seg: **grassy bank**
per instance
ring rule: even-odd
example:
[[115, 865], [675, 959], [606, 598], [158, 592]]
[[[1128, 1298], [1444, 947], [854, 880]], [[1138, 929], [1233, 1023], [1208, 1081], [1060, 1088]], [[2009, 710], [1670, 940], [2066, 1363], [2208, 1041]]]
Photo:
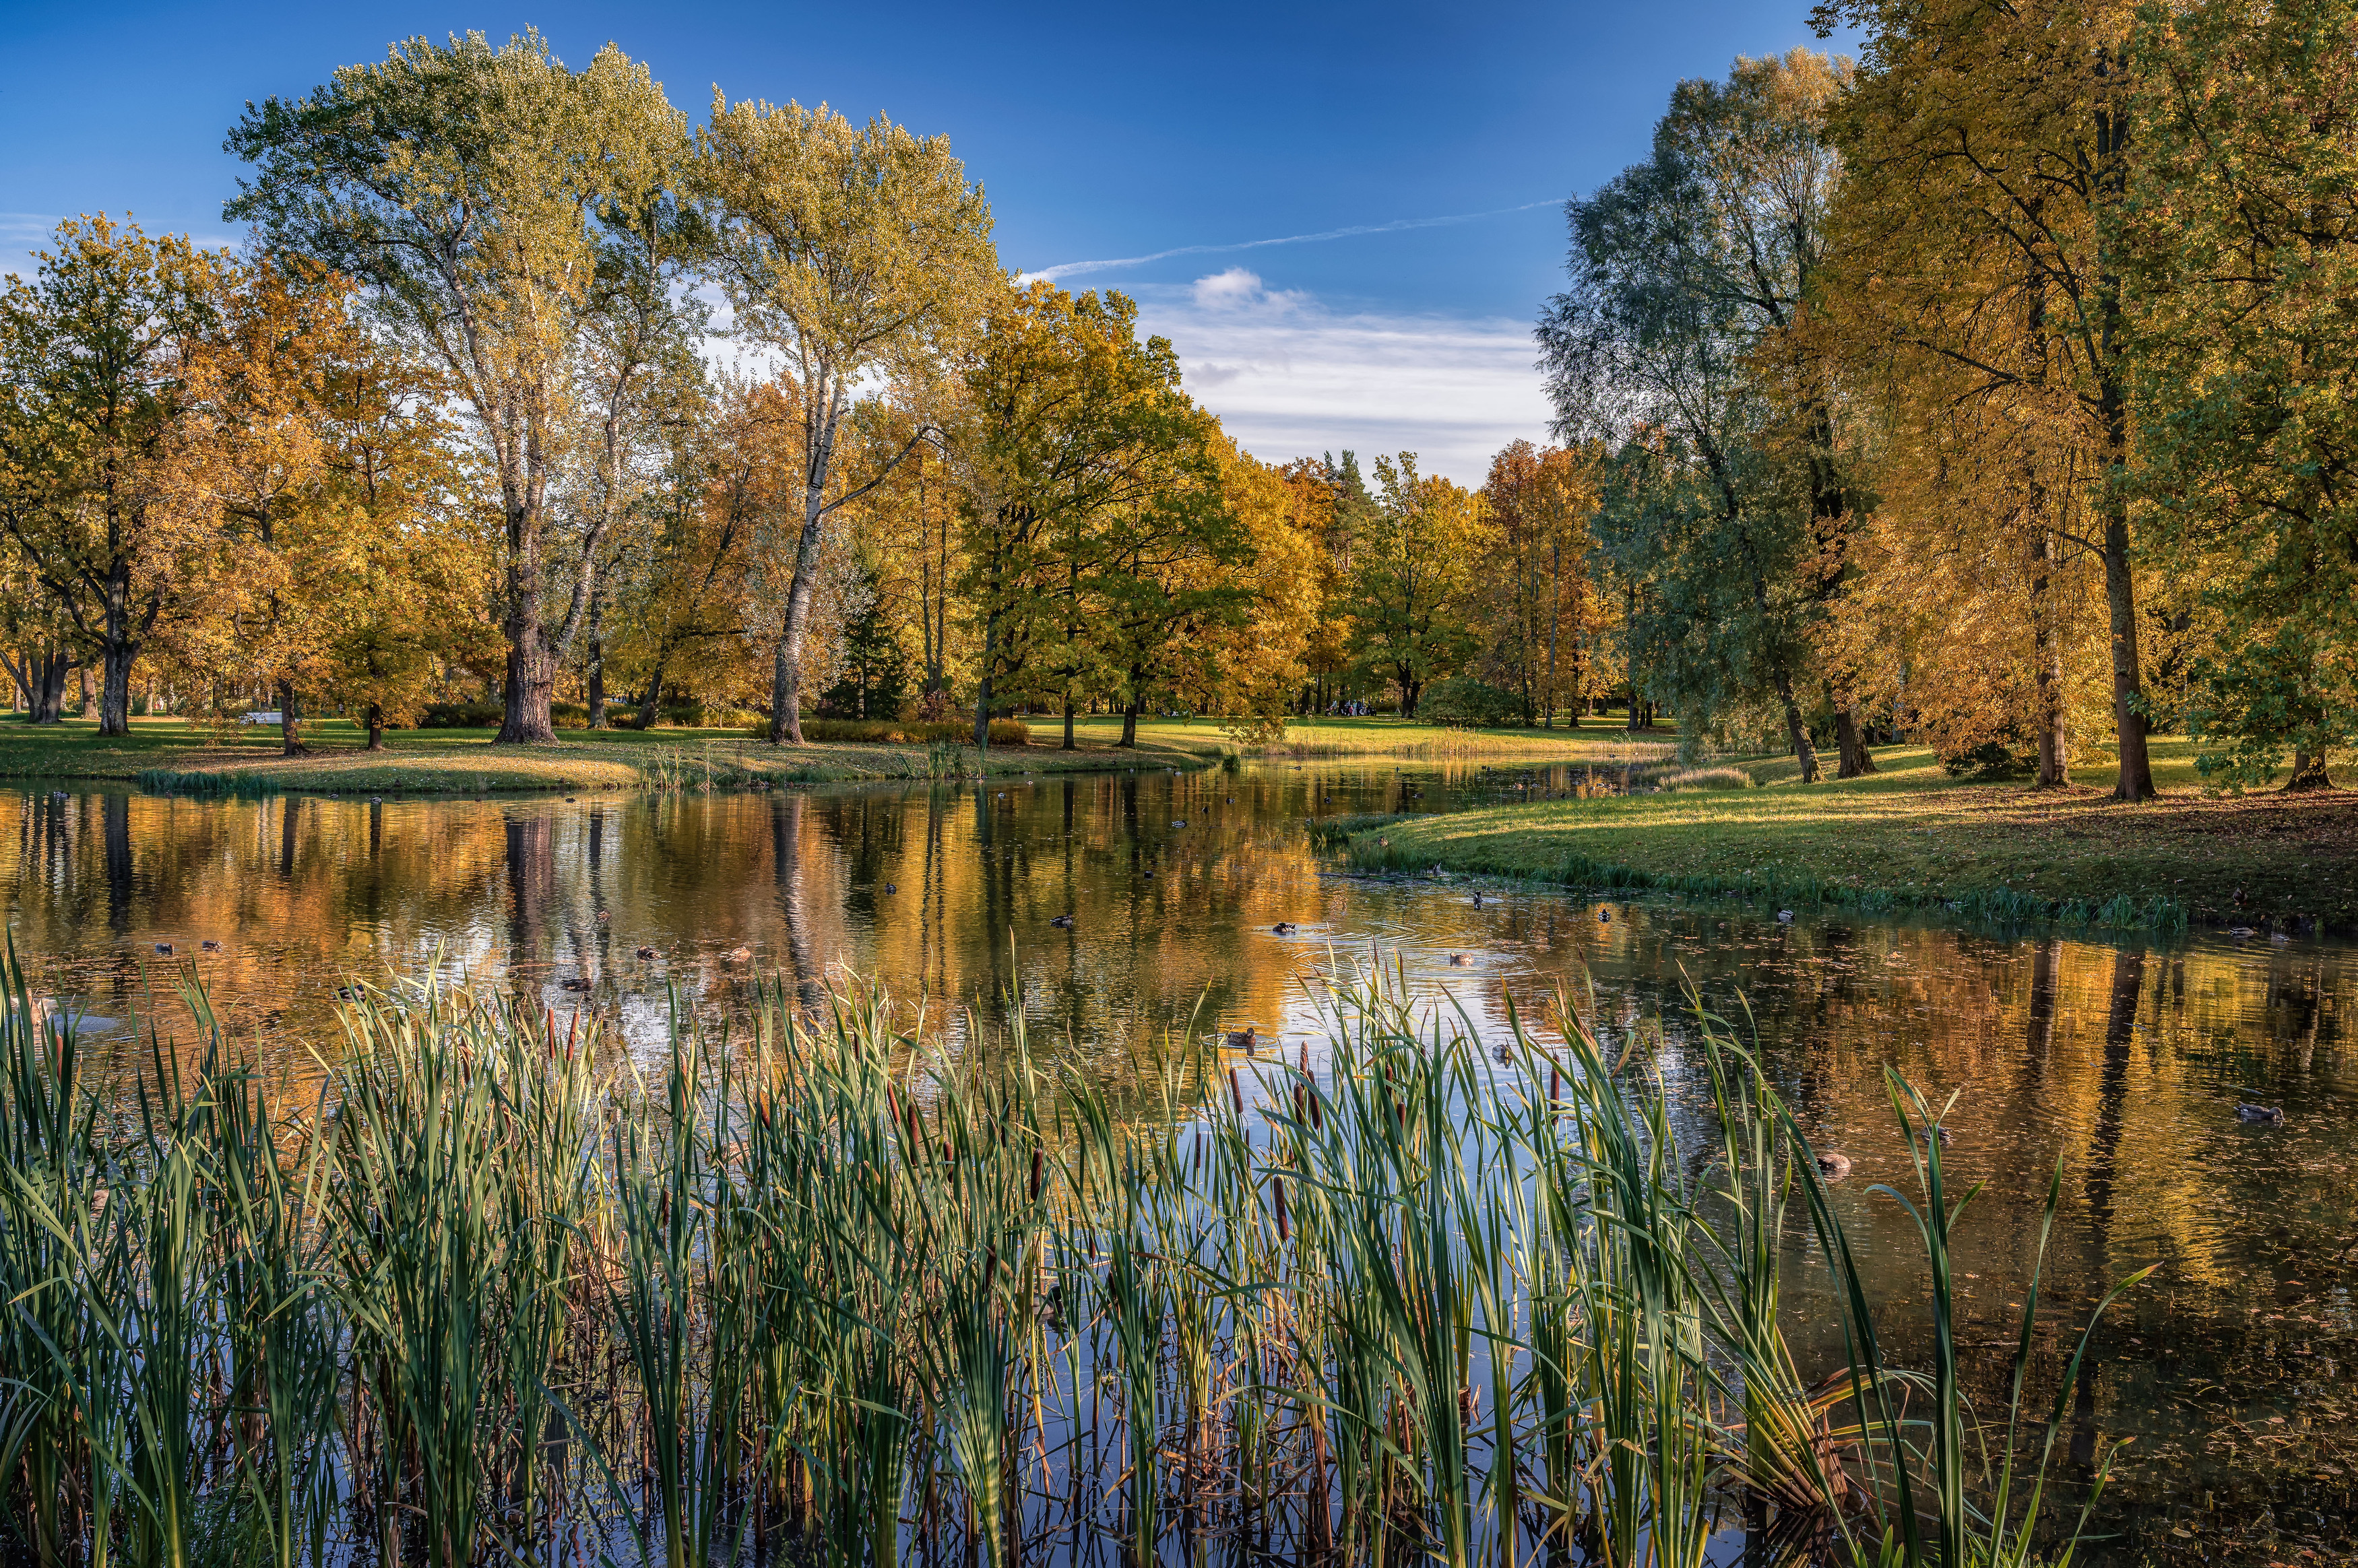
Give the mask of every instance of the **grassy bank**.
[[2084, 767], [2072, 788], [2051, 792], [1950, 780], [1923, 749], [1879, 749], [1876, 776], [1802, 786], [1788, 760], [1747, 769], [1765, 787], [1540, 803], [1387, 822], [1349, 819], [1328, 828], [1358, 867], [1491, 874], [1597, 889], [1649, 889], [1878, 910], [1942, 909], [1978, 916], [2165, 929], [2196, 921], [2265, 927], [2310, 917], [2344, 930], [2358, 923], [2358, 792], [2217, 796], [2201, 789], [2187, 741], [2156, 738], [2158, 801], [2125, 808], [2110, 801], [2110, 770]]
[[[1226, 1561], [1475, 1564], [1559, 1559], [1693, 1568], [1742, 1509], [1795, 1555], [1861, 1568], [2011, 1561], [2004, 1543], [2039, 1524], [2047, 1463], [2009, 1418], [2070, 1399], [2056, 1354], [2091, 1313], [2041, 1302], [2038, 1251], [2018, 1260], [2006, 1314], [1954, 1287], [1938, 1140], [1917, 1172], [1928, 1300], [1876, 1313], [1812, 1152], [1771, 1086], [1704, 1024], [1718, 1129], [1700, 1134], [1644, 1072], [1623, 1072], [1585, 1033], [1544, 1042], [1515, 1027], [1494, 1060], [1470, 1031], [1369, 982], [1333, 996], [1318, 1060], [1219, 1060], [1192, 1041], [1140, 1067], [1142, 1102], [1117, 1103], [1008, 1038], [957, 1057], [906, 1032], [913, 1015], [854, 983], [810, 1008], [783, 983], [760, 989], [751, 1041], [725, 1041], [680, 1011], [654, 1053], [538, 1008], [406, 987], [360, 996], [319, 1102], [284, 1107], [216, 1041], [191, 1078], [153, 1084], [138, 1118], [113, 1116], [14, 975], [0, 970], [0, 1148], [16, 1178], [0, 1186], [0, 1283], [16, 1314], [0, 1353], [12, 1394], [6, 1528], [41, 1562], [246, 1564], [764, 1562], [1090, 1564]], [[1824, 1266], [1852, 1342], [1882, 1347], [1844, 1363], [1789, 1341], [1779, 1277]], [[2018, 1323], [2011, 1377], [1979, 1345]], [[1898, 1094], [1903, 1144], [1930, 1114]]]
[[[1667, 759], [1676, 743], [1676, 730], [1667, 726], [1633, 736], [1615, 721], [1590, 719], [1578, 728], [1461, 730], [1386, 717], [1357, 719], [1314, 719], [1290, 723], [1282, 740], [1241, 744], [1228, 738], [1217, 719], [1141, 720], [1138, 728], [1140, 741], [1211, 754], [1235, 752], [1247, 758], [1299, 761], [1411, 761], [1434, 762], [1494, 761], [1598, 762]], [[1086, 741], [1108, 742], [1120, 736], [1120, 719], [1091, 718], [1076, 720], [1076, 734]], [[1060, 733], [1060, 720], [1031, 719], [1037, 741], [1053, 744]]]
[[551, 745], [496, 747], [491, 730], [426, 730], [388, 732], [384, 752], [366, 752], [364, 732], [344, 720], [318, 720], [304, 727], [309, 755], [285, 758], [276, 726], [217, 737], [176, 719], [134, 719], [129, 736], [101, 739], [93, 722], [72, 720], [53, 727], [0, 720], [0, 778], [135, 781], [150, 789], [187, 793], [367, 792], [480, 794], [497, 791], [659, 787], [740, 787], [824, 782], [938, 778], [1138, 767], [1203, 767], [1219, 760], [1217, 748], [1177, 746], [1152, 735], [1126, 751], [1094, 734], [1070, 753], [1052, 742], [977, 752], [967, 746], [840, 742], [775, 748], [736, 730], [562, 731]]

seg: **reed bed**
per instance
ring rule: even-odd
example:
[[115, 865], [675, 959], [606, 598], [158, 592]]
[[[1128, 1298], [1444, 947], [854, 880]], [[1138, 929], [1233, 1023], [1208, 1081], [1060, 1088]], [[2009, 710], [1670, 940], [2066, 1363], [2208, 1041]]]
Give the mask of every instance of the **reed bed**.
[[[205, 1054], [185, 1075], [160, 1046], [135, 1087], [92, 1083], [78, 1044], [29, 999], [11, 957], [0, 1036], [0, 1454], [11, 1561], [50, 1565], [938, 1563], [1262, 1562], [1700, 1565], [1710, 1561], [2009, 1564], [2067, 1560], [2087, 1499], [2061, 1514], [2044, 1487], [2077, 1357], [2030, 1417], [2037, 1278], [2028, 1280], [2010, 1406], [1984, 1418], [1958, 1379], [1946, 1253], [1963, 1210], [1927, 1138], [1909, 1204], [1934, 1278], [1930, 1362], [1895, 1366], [1816, 1164], [1774, 1088], [1715, 1022], [1701, 1021], [1709, 1096], [1688, 1105], [1652, 1075], [1652, 1050], [1611, 1050], [1572, 1016], [1485, 1049], [1463, 1016], [1412, 1004], [1402, 977], [1373, 971], [1327, 995], [1320, 1049], [1240, 1061], [1186, 1042], [1134, 1066], [1142, 1101], [1041, 1065], [1022, 1032], [955, 1054], [921, 1013], [853, 981], [816, 1000], [768, 987], [733, 1037], [677, 1013], [667, 1050], [636, 1062], [597, 1026], [445, 989], [402, 987], [355, 1003], [317, 1102], [284, 1107], [230, 1053], [192, 988]], [[1780, 1316], [1780, 1272], [1806, 1254], [1833, 1273], [1848, 1354], [1837, 1367], [1798, 1367]], [[1937, 1119], [1895, 1079], [1893, 1111], [1911, 1134]]]

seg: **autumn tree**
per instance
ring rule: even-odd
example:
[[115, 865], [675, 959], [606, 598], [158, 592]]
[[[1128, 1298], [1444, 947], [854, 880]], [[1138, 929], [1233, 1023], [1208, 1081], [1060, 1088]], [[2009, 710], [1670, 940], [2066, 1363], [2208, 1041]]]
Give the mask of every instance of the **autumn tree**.
[[1376, 505], [1357, 545], [1347, 608], [1353, 622], [1353, 654], [1358, 665], [1388, 675], [1398, 690], [1402, 717], [1414, 719], [1420, 697], [1429, 681], [1453, 673], [1476, 647], [1476, 637], [1471, 622], [1472, 593], [1493, 533], [1480, 496], [1444, 478], [1420, 474], [1415, 453], [1377, 459]]
[[1597, 618], [1587, 557], [1593, 543], [1588, 525], [1597, 500], [1589, 455], [1517, 440], [1494, 456], [1482, 492], [1497, 541], [1496, 567], [1481, 588], [1487, 636], [1486, 674], [1520, 696], [1525, 723], [1552, 723], [1562, 696], [1583, 693], [1589, 634]]
[[[671, 292], [664, 279], [690, 246], [674, 196], [687, 144], [686, 123], [645, 71], [610, 45], [579, 73], [568, 69], [535, 33], [494, 49], [478, 33], [439, 46], [420, 37], [394, 47], [383, 62], [342, 68], [311, 94], [250, 106], [226, 145], [255, 169], [226, 210], [276, 250], [311, 258], [362, 285], [377, 325], [442, 375], [496, 488], [504, 524], [500, 621], [509, 644], [502, 741], [550, 741], [554, 683], [591, 603], [608, 507], [554, 504], [568, 474], [593, 490], [600, 442], [582, 438], [580, 395], [594, 384], [625, 404], [660, 381], [660, 352], [632, 362], [630, 313], [661, 309]], [[553, 578], [569, 561], [569, 582]]]
[[950, 438], [961, 487], [961, 600], [977, 640], [976, 744], [985, 746], [994, 694], [1019, 687], [1024, 673], [1085, 629], [1069, 606], [1124, 537], [1116, 519], [1137, 524], [1181, 478], [1179, 469], [1205, 441], [1204, 419], [1180, 389], [1177, 360], [1166, 340], [1137, 338], [1135, 303], [1118, 294], [1072, 296], [1044, 281], [1005, 293], [985, 315], [965, 378], [967, 406]]
[[217, 324], [228, 263], [176, 237], [153, 238], [99, 216], [61, 223], [51, 248], [38, 254], [34, 279], [11, 276], [0, 302], [0, 526], [61, 618], [60, 631], [102, 669], [100, 733], [126, 734], [132, 668], [162, 618], [179, 613], [219, 557], [218, 509], [201, 479], [210, 433], [190, 378]]
[[[1977, 0], [1842, 0], [1818, 7], [1819, 26], [1855, 25], [1866, 38], [1855, 86], [1830, 112], [1828, 134], [1845, 159], [1840, 222], [1848, 264], [1836, 282], [1852, 322], [1898, 351], [1941, 357], [1964, 380], [1963, 395], [1993, 408], [1998, 442], [2007, 423], [2034, 420], [2052, 427], [2030, 438], [2043, 449], [2078, 448], [2073, 481], [2084, 490], [2069, 541], [2093, 551], [2103, 565], [2109, 625], [2113, 727], [2120, 757], [2116, 798], [2136, 802], [2154, 794], [2139, 652], [2140, 623], [2128, 470], [2133, 443], [2132, 373], [2125, 287], [2136, 94], [2126, 0], [2047, 0], [2023, 6], [1993, 6]], [[2045, 497], [2041, 525], [2051, 535], [2064, 528], [2058, 497]]]
[[1299, 702], [1315, 641], [1340, 619], [1325, 614], [1325, 538], [1331, 514], [1331, 494], [1300, 462], [1279, 467], [1260, 461], [1223, 434], [1211, 444], [1226, 510], [1234, 519], [1245, 546], [1245, 557], [1229, 574], [1246, 594], [1239, 615], [1206, 625], [1197, 635], [1209, 663], [1207, 681], [1233, 730], [1245, 739], [1264, 740], [1282, 732], [1289, 711]]
[[827, 110], [751, 101], [731, 104], [717, 92], [710, 124], [700, 137], [696, 173], [719, 228], [716, 262], [741, 334], [777, 353], [795, 382], [802, 422], [798, 527], [778, 622], [770, 739], [798, 743], [805, 659], [827, 520], [918, 449], [915, 432], [897, 453], [850, 483], [837, 482], [838, 440], [859, 387], [871, 373], [890, 376], [934, 352], [964, 326], [997, 282], [989, 207], [941, 136], [919, 137], [879, 116], [863, 128]]

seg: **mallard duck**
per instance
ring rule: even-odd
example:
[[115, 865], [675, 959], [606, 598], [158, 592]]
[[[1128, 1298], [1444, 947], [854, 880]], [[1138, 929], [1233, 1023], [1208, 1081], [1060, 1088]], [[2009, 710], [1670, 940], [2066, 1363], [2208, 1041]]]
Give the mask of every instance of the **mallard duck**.
[[155, 953], [160, 956], [173, 956], [175, 949], [173, 944], [168, 942], [157, 942], [153, 945]]
[[593, 989], [595, 983], [591, 979], [585, 977], [570, 977], [561, 982], [562, 988], [569, 991], [579, 992], [587, 992]]
[[1779, 924], [1790, 924], [1795, 920], [1794, 912], [1790, 910], [1781, 910], [1777, 913], [1776, 919]]
[[636, 948], [636, 957], [643, 960], [653, 960], [659, 956], [658, 951], [654, 946], [643, 945]]
[[887, 895], [892, 895], [897, 893], [897, 885], [891, 882], [885, 884], [884, 891]]
[[1472, 967], [1473, 959], [1466, 954], [1460, 953], [1453, 953], [1448, 959], [1448, 966], [1453, 967]]
[[2281, 1108], [2274, 1108], [2247, 1103], [2239, 1103], [2236, 1108], [2239, 1119], [2247, 1122], [2281, 1125], [2286, 1118]]
[[1171, 825], [1174, 829], [1184, 829], [1187, 825], [1186, 821], [1183, 819], [1174, 819]]
[[203, 939], [200, 944], [201, 951], [209, 953], [221, 953], [223, 949], [223, 944], [218, 940], [212, 939]]
[[1612, 914], [1609, 908], [1600, 908], [1598, 914], [1599, 923], [1611, 923]]
[[1050, 923], [1053, 927], [1063, 929], [1069, 929], [1075, 927], [1075, 917], [1068, 914], [1062, 914], [1052, 918]]
[[1816, 1153], [1816, 1163], [1823, 1175], [1829, 1180], [1841, 1180], [1850, 1173], [1852, 1163], [1848, 1157], [1837, 1152], [1823, 1151]]
[[1258, 1048], [1258, 1026], [1249, 1026], [1241, 1031], [1227, 1031], [1224, 1036], [1225, 1044], [1229, 1048], [1249, 1052]]
[[1477, 890], [1473, 893], [1471, 901], [1473, 906], [1477, 908], [1482, 907], [1484, 903], [1483, 894]]
[[1293, 923], [1281, 921], [1272, 927], [1273, 933], [1280, 935], [1289, 935], [1294, 934], [1298, 927]]
[[749, 963], [752, 956], [751, 947], [741, 946], [730, 951], [724, 955], [724, 959], [728, 964], [736, 965]]

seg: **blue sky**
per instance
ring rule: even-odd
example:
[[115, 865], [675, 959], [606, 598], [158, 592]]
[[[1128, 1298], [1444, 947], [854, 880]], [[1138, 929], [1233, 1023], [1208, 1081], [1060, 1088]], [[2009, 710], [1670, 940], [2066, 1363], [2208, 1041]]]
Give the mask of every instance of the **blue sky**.
[[[830, 5], [463, 6], [429, 3], [34, 5], [0, 0], [0, 267], [11, 267], [60, 214], [132, 210], [146, 227], [233, 240], [219, 213], [239, 171], [219, 143], [247, 99], [307, 91], [338, 64], [378, 57], [394, 38], [477, 28], [499, 38], [534, 24], [576, 65], [610, 39], [649, 64], [676, 103], [700, 117], [716, 82], [732, 96], [827, 103], [858, 119], [880, 110], [922, 132], [945, 133], [991, 198], [1002, 261], [1076, 287], [1119, 287], [1138, 297], [1147, 323], [1176, 342], [1193, 389], [1253, 451], [1271, 459], [1342, 448], [1421, 450], [1430, 469], [1476, 481], [1492, 449], [1545, 429], [1529, 323], [1562, 275], [1562, 197], [1592, 188], [1638, 157], [1675, 81], [1724, 72], [1734, 58], [1808, 44], [1807, 0], [1675, 0], [1650, 5], [1058, 7]], [[1370, 232], [1236, 250], [1204, 248], [1345, 230]]]

